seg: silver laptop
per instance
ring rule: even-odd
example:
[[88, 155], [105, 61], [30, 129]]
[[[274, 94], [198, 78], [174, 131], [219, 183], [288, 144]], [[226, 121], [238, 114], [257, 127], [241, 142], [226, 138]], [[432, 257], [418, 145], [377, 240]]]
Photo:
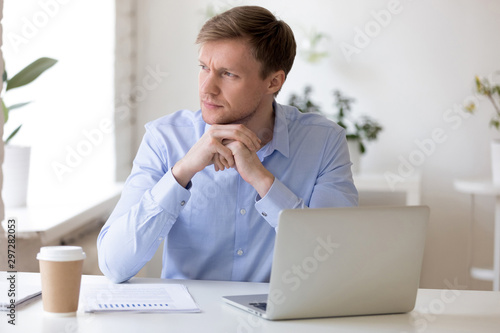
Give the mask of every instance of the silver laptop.
[[229, 296], [222, 297], [225, 302], [264, 318], [272, 320], [399, 313], [409, 312], [414, 308], [419, 282], [424, 250], [427, 224], [429, 217], [429, 208], [425, 206], [413, 206], [391, 207], [378, 206], [374, 207], [295, 209], [281, 211], [279, 219], [279, 228], [276, 239], [269, 289], [269, 294], [259, 295]]

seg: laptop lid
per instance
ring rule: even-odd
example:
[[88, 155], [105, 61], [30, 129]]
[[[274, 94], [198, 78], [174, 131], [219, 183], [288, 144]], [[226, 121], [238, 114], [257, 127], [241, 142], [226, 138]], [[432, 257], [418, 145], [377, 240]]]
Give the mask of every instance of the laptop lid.
[[411, 311], [414, 307], [418, 288], [425, 243], [426, 227], [429, 216], [429, 208], [425, 206], [388, 207], [378, 206], [374, 207], [329, 208], [284, 210], [280, 214], [266, 311], [262, 316], [268, 319], [284, 319], [398, 313]]

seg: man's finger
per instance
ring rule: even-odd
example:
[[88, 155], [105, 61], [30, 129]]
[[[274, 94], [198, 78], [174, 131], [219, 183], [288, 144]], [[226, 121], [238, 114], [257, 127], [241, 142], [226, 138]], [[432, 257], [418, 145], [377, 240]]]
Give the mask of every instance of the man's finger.
[[233, 166], [235, 162], [234, 161], [233, 153], [232, 152], [228, 147], [221, 145], [221, 146], [218, 150], [217, 154], [218, 156], [216, 159], [219, 161], [220, 165], [224, 166], [225, 168], [229, 168]]
[[243, 125], [234, 125], [214, 125], [211, 127], [212, 135], [220, 140], [224, 143], [226, 140], [239, 141], [246, 145], [249, 149], [256, 152], [260, 149], [260, 145], [261, 141], [256, 134]]

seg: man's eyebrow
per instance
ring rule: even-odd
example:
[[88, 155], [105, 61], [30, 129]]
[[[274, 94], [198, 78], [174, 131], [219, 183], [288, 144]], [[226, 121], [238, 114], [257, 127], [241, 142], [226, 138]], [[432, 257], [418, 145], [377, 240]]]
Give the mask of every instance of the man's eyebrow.
[[[238, 70], [236, 69], [234, 69], [223, 67], [219, 68], [217, 68], [217, 71], [220, 72], [238, 72]], [[202, 65], [206, 66], [206, 65], [203, 61], [199, 59], [199, 61], [198, 59], [200, 65]]]

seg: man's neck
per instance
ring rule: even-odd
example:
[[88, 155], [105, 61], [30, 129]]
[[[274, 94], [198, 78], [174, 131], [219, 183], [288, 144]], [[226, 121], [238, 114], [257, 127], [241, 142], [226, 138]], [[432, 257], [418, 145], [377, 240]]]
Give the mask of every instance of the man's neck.
[[275, 116], [274, 103], [270, 102], [263, 111], [258, 114], [254, 115], [253, 119], [252, 119], [245, 125], [257, 135], [261, 141], [261, 146], [263, 146], [272, 140], [274, 128]]

